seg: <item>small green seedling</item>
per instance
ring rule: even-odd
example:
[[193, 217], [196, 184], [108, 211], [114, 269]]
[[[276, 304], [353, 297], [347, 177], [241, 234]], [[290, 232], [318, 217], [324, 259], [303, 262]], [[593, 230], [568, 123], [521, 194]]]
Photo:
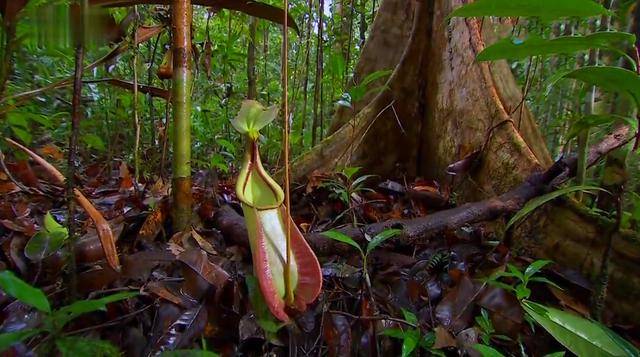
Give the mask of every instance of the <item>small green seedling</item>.
[[[528, 287], [529, 282], [539, 282], [548, 284], [560, 289], [561, 289], [557, 284], [543, 277], [535, 276], [541, 269], [552, 262], [548, 260], [537, 260], [529, 265], [523, 272], [513, 265], [508, 263], [507, 267], [508, 271], [500, 271], [493, 274], [486, 280], [487, 283], [504, 289], [513, 292], [519, 300], [524, 300], [529, 298], [531, 294], [531, 291]], [[516, 283], [512, 285], [499, 281], [502, 278], [512, 278], [516, 280]]]
[[54, 344], [62, 356], [83, 356], [87, 355], [98, 356], [119, 356], [120, 354], [117, 348], [105, 341], [100, 340], [62, 335], [63, 328], [71, 321], [84, 314], [106, 309], [107, 304], [137, 296], [138, 292], [124, 292], [111, 295], [96, 300], [81, 300], [53, 311], [50, 303], [43, 291], [30, 285], [16, 276], [10, 270], [0, 271], [0, 290], [24, 304], [33, 307], [42, 313], [44, 317], [38, 327], [2, 333], [0, 335], [0, 352], [7, 350], [13, 345], [20, 342], [39, 335], [47, 335], [40, 340], [46, 342], [36, 346], [48, 352]]
[[344, 167], [333, 177], [327, 179], [319, 186], [326, 188], [331, 192], [330, 197], [339, 200], [347, 206], [347, 209], [340, 214], [335, 220], [339, 220], [344, 214], [351, 212], [353, 224], [357, 224], [356, 211], [353, 201], [353, 197], [358, 194], [364, 192], [370, 192], [374, 191], [364, 186], [365, 181], [376, 176], [374, 175], [365, 175], [357, 177], [355, 175], [360, 171], [361, 167]]
[[420, 329], [417, 317], [414, 313], [403, 308], [402, 311], [404, 318], [410, 328], [403, 329], [399, 328], [392, 328], [386, 329], [381, 333], [383, 335], [402, 340], [402, 357], [407, 357], [412, 355], [416, 352], [418, 347], [423, 349], [432, 355], [437, 356], [446, 356], [441, 350], [432, 349], [435, 343], [435, 334], [432, 332], [423, 335]]
[[403, 230], [399, 229], [386, 229], [376, 235], [369, 241], [365, 250], [362, 249], [357, 242], [356, 242], [350, 237], [340, 232], [333, 230], [321, 233], [325, 236], [333, 240], [347, 244], [357, 249], [362, 258], [363, 264], [363, 272], [367, 285], [370, 286], [370, 280], [367, 267], [367, 259], [369, 254], [384, 242], [400, 234]]

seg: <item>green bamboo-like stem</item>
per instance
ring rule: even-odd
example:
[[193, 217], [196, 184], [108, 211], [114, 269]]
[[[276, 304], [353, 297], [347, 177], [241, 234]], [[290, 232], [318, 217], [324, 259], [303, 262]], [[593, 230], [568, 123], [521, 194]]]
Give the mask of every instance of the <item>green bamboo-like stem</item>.
[[191, 92], [193, 77], [191, 65], [191, 34], [192, 6], [189, 0], [174, 0], [172, 4], [173, 62], [172, 96], [173, 116], [173, 202], [174, 208], [173, 212], [174, 230], [179, 231], [186, 229], [190, 223], [192, 201], [191, 190]]
[[134, 5], [135, 23], [133, 31], [133, 72], [134, 76], [133, 93], [133, 111], [135, 131], [134, 161], [134, 169], [135, 187], [137, 192], [137, 185], [139, 181], [140, 159], [140, 138], [141, 130], [138, 112], [138, 59], [139, 55], [138, 36], [137, 37], [139, 22], [138, 6]]

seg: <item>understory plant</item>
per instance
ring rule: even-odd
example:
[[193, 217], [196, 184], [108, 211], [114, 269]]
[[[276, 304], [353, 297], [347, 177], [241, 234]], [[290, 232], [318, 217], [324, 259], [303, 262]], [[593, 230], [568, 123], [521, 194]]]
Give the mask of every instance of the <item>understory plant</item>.
[[371, 284], [368, 269], [368, 264], [367, 262], [369, 254], [386, 241], [400, 234], [403, 230], [399, 229], [386, 229], [373, 237], [368, 242], [365, 250], [362, 249], [359, 244], [350, 237], [345, 234], [335, 230], [324, 232], [321, 234], [333, 240], [347, 244], [355, 248], [360, 254], [363, 265], [363, 274], [366, 283], [370, 288]]
[[100, 299], [84, 300], [79, 300], [69, 305], [53, 310], [49, 301], [43, 291], [30, 285], [16, 276], [13, 272], [6, 270], [0, 273], [0, 287], [4, 293], [14, 298], [20, 302], [37, 310], [42, 316], [34, 327], [23, 328], [15, 330], [3, 326], [4, 331], [0, 335], [0, 352], [7, 350], [13, 345], [33, 337], [40, 336], [36, 349], [45, 353], [55, 347], [62, 356], [120, 356], [118, 349], [107, 341], [81, 337], [65, 334], [63, 330], [68, 323], [84, 314], [101, 310], [105, 310], [109, 303], [124, 300], [136, 296], [138, 292], [123, 292], [106, 296]]
[[277, 106], [266, 108], [256, 101], [246, 100], [232, 124], [236, 130], [245, 136], [247, 145], [241, 170], [236, 183], [236, 194], [241, 203], [248, 231], [255, 275], [267, 305], [272, 314], [281, 321], [289, 321], [290, 317], [285, 310], [286, 306], [293, 307], [301, 311], [305, 310], [307, 305], [314, 301], [321, 291], [322, 275], [317, 258], [285, 209], [284, 202], [285, 196], [283, 190], [262, 166], [258, 145], [259, 131], [275, 119], [278, 112]]
[[[542, 327], [562, 345], [577, 356], [640, 356], [640, 351], [613, 331], [599, 322], [584, 318], [571, 313], [537, 303], [530, 300], [531, 291], [528, 287], [529, 282], [541, 282], [560, 288], [551, 281], [537, 274], [552, 261], [546, 260], [533, 261], [523, 272], [513, 265], [507, 265], [508, 271], [497, 272], [487, 279], [487, 283], [512, 292], [516, 295], [528, 317]], [[499, 352], [486, 344], [475, 347], [485, 356], [503, 356]], [[504, 278], [511, 279], [511, 283], [504, 282]]]
[[344, 167], [332, 177], [325, 179], [321, 185], [330, 191], [330, 197], [340, 201], [347, 207], [341, 214], [336, 217], [335, 221], [339, 220], [342, 216], [350, 212], [352, 219], [354, 227], [357, 223], [356, 211], [357, 205], [357, 195], [364, 192], [371, 192], [372, 190], [364, 186], [365, 181], [375, 176], [376, 175], [371, 175], [355, 176], [360, 171], [361, 167]]

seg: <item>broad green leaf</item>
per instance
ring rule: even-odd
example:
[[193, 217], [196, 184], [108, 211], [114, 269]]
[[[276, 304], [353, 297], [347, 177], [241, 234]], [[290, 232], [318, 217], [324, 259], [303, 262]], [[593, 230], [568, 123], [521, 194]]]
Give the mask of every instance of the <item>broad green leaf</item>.
[[68, 232], [66, 228], [57, 222], [51, 214], [50, 212], [46, 212], [48, 213], [45, 215], [43, 224], [46, 231], [50, 233], [53, 232], [64, 232], [68, 237]]
[[546, 266], [552, 263], [552, 261], [548, 260], [537, 260], [532, 263], [525, 269], [524, 276], [526, 279], [530, 278]]
[[403, 231], [400, 229], [386, 229], [375, 236], [368, 244], [366, 250], [366, 254], [368, 254], [376, 248], [387, 240], [396, 236], [400, 234]]
[[518, 284], [515, 288], [515, 290], [516, 296], [518, 300], [528, 299], [529, 298], [531, 294], [531, 290], [524, 284]]
[[18, 331], [5, 333], [0, 334], [0, 353], [6, 350], [15, 344], [33, 336], [39, 333], [40, 331], [36, 329], [29, 329], [25, 330]]
[[436, 342], [436, 338], [435, 333], [432, 331], [424, 335], [421, 339], [419, 344], [421, 348], [427, 349], [431, 349], [435, 343]]
[[472, 347], [480, 353], [482, 357], [504, 357], [504, 355], [503, 354], [492, 347], [486, 345], [480, 344], [476, 344]]
[[138, 295], [138, 292], [122, 292], [115, 294], [106, 296], [100, 299], [86, 300], [80, 300], [61, 308], [53, 313], [52, 316], [53, 321], [59, 326], [64, 326], [65, 324], [83, 314], [106, 309], [106, 306], [110, 303], [128, 299]]
[[414, 325], [416, 325], [418, 324], [418, 320], [416, 315], [412, 312], [406, 309], [402, 308], [402, 312], [405, 320], [410, 323]]
[[16, 137], [25, 144], [29, 145], [32, 142], [33, 138], [31, 134], [26, 130], [20, 127], [14, 126], [12, 126], [11, 129]]
[[116, 357], [120, 356], [120, 351], [114, 345], [107, 341], [89, 338], [79, 337], [60, 337], [55, 340], [57, 348], [60, 352], [62, 357], [90, 356], [95, 357]]
[[599, 187], [595, 186], [581, 185], [583, 186], [572, 186], [561, 189], [530, 200], [527, 204], [511, 218], [507, 224], [506, 229], [508, 229], [525, 218], [536, 209], [553, 200], [561, 196], [580, 191], [590, 191], [597, 190], [605, 192], [609, 192]]
[[52, 232], [40, 231], [33, 235], [26, 244], [24, 251], [25, 256], [31, 260], [37, 262], [48, 257], [58, 251], [63, 245], [68, 235], [64, 232], [56, 231]]
[[402, 357], [407, 357], [411, 355], [418, 345], [420, 341], [420, 331], [416, 329], [412, 329], [405, 332], [401, 353], [402, 353]]
[[635, 131], [638, 125], [636, 119], [613, 114], [604, 114], [602, 115], [588, 115], [580, 118], [572, 124], [568, 134], [567, 135], [567, 140], [571, 140], [585, 130], [606, 125], [617, 123], [622, 123], [630, 126]]
[[567, 17], [587, 17], [607, 14], [608, 12], [602, 5], [590, 0], [538, 0], [534, 1], [530, 0], [478, 0], [461, 7], [452, 12], [448, 17], [482, 17], [486, 16], [505, 17], [538, 17], [547, 20], [552, 20]]
[[381, 334], [387, 336], [398, 339], [404, 339], [405, 333], [406, 332], [398, 328], [388, 328], [384, 330], [383, 330]]
[[30, 285], [16, 276], [13, 272], [6, 270], [1, 272], [0, 273], [0, 287], [6, 294], [11, 296], [23, 303], [44, 312], [49, 313], [51, 312], [51, 308], [47, 298], [43, 291]]
[[363, 252], [359, 245], [350, 237], [340, 232], [333, 230], [329, 231], [320, 233], [324, 236], [333, 240], [348, 244], [355, 248], [362, 253], [364, 253]]
[[490, 61], [504, 59], [524, 59], [532, 56], [536, 56], [556, 54], [571, 54], [580, 51], [586, 51], [592, 49], [601, 49], [618, 51], [623, 53], [625, 43], [630, 44], [635, 43], [635, 35], [624, 32], [599, 32], [584, 36], [570, 36], [560, 37], [553, 39], [545, 39], [537, 36], [533, 36], [523, 41], [518, 39], [506, 38], [499, 41], [483, 50], [476, 58], [480, 61]]
[[[621, 345], [619, 341], [624, 339], [620, 337], [612, 338], [615, 333], [602, 325], [567, 312], [524, 300], [522, 304], [526, 312], [539, 324], [544, 328], [559, 342], [576, 355], [593, 357], [606, 356], [637, 356], [640, 352], [629, 344]], [[632, 350], [628, 350], [630, 346]]]
[[343, 167], [341, 171], [345, 176], [346, 178], [350, 180], [359, 170], [360, 172], [361, 167]]
[[550, 353], [544, 356], [545, 357], [561, 357], [565, 356], [566, 353], [563, 351], [558, 351], [560, 352], [556, 352]]
[[635, 72], [618, 67], [602, 66], [587, 66], [572, 71], [565, 74], [563, 78], [570, 78], [579, 80], [590, 85], [596, 86], [604, 90], [612, 92], [622, 93], [633, 99], [637, 107], [640, 107], [640, 76]]
[[199, 350], [177, 350], [173, 351], [166, 351], [159, 355], [162, 357], [217, 357], [220, 355], [212, 351]]
[[97, 135], [93, 133], [86, 133], [81, 138], [84, 143], [88, 148], [97, 150], [102, 152], [106, 150], [106, 146], [103, 140]]

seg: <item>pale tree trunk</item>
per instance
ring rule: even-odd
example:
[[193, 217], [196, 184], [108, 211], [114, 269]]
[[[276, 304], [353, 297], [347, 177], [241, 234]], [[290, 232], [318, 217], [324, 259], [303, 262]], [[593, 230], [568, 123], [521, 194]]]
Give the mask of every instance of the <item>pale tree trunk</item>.
[[[456, 177], [458, 204], [499, 196], [523, 183], [531, 174], [548, 168], [552, 163], [543, 138], [529, 109], [513, 111], [522, 100], [522, 95], [506, 62], [480, 63], [475, 61], [476, 54], [485, 47], [479, 20], [472, 19], [445, 19], [451, 11], [466, 1], [459, 0], [411, 1], [401, 0], [383, 0], [356, 70], [357, 76], [363, 76], [374, 71], [393, 68], [393, 72], [386, 84], [387, 89], [356, 104], [355, 115], [337, 116], [334, 133], [293, 164], [294, 179], [302, 180], [315, 170], [333, 171], [339, 165], [359, 166], [382, 177], [426, 177], [444, 183], [452, 178], [446, 174], [446, 167], [475, 151], [481, 150], [479, 162], [468, 178]], [[516, 230], [513, 241], [515, 249], [536, 256], [550, 258], [563, 265], [578, 269], [591, 278], [597, 275], [605, 243], [605, 229], [570, 201], [544, 209]], [[625, 274], [640, 271], [640, 248], [624, 239], [615, 239], [609, 299], [617, 303], [608, 305], [623, 317], [640, 317], [640, 276]], [[486, 19], [483, 28], [484, 38], [495, 37], [486, 29], [492, 26]], [[414, 24], [405, 32], [404, 24]]]

